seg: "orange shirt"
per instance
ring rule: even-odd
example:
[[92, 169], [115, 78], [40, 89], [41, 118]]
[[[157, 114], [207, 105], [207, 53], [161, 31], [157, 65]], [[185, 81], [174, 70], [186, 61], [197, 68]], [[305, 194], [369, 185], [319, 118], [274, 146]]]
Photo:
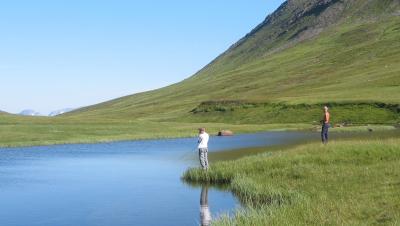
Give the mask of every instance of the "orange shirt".
[[329, 123], [330, 121], [330, 113], [328, 112], [326, 112], [324, 117], [324, 121], [325, 123]]

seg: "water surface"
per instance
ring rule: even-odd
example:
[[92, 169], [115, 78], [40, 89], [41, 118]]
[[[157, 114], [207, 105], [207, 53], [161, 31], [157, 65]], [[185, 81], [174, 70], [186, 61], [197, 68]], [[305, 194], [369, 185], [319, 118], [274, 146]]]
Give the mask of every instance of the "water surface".
[[[0, 149], [0, 221], [2, 226], [67, 226], [85, 225], [89, 226], [124, 225], [199, 225], [205, 210], [210, 211], [213, 218], [221, 214], [233, 211], [239, 204], [235, 197], [229, 192], [210, 187], [192, 187], [181, 182], [180, 177], [187, 168], [198, 165], [196, 145], [196, 138], [186, 138], [184, 139], [173, 139], [89, 144], [61, 145], [38, 147]], [[219, 152], [233, 149], [277, 145], [309, 138], [315, 134], [296, 132], [271, 132], [241, 135], [231, 137], [212, 137], [210, 141], [210, 152]], [[209, 206], [204, 208], [204, 202]]]

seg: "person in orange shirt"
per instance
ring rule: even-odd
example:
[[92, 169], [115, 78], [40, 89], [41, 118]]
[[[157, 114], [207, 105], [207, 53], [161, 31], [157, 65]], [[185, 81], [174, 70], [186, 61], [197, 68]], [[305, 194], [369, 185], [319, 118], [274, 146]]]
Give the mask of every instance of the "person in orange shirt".
[[328, 132], [330, 125], [330, 117], [329, 108], [326, 106], [324, 106], [324, 117], [322, 121], [322, 126], [321, 135], [323, 145], [328, 143]]

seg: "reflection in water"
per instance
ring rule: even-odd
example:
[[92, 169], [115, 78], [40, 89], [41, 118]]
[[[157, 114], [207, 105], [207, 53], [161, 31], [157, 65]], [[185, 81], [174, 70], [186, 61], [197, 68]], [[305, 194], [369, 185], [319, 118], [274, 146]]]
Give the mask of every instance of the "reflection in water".
[[208, 203], [208, 186], [202, 186], [201, 194], [200, 199], [200, 218], [201, 226], [207, 226], [211, 225], [211, 215]]

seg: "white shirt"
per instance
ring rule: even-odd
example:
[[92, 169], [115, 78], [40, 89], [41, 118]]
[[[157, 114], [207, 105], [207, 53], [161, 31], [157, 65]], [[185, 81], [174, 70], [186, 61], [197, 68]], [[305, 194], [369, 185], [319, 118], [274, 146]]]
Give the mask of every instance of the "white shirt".
[[198, 146], [199, 150], [201, 148], [208, 148], [209, 135], [205, 132], [200, 134], [199, 135]]
[[201, 206], [200, 211], [201, 225], [203, 226], [207, 226], [211, 225], [211, 219], [212, 221], [211, 213], [208, 206]]

